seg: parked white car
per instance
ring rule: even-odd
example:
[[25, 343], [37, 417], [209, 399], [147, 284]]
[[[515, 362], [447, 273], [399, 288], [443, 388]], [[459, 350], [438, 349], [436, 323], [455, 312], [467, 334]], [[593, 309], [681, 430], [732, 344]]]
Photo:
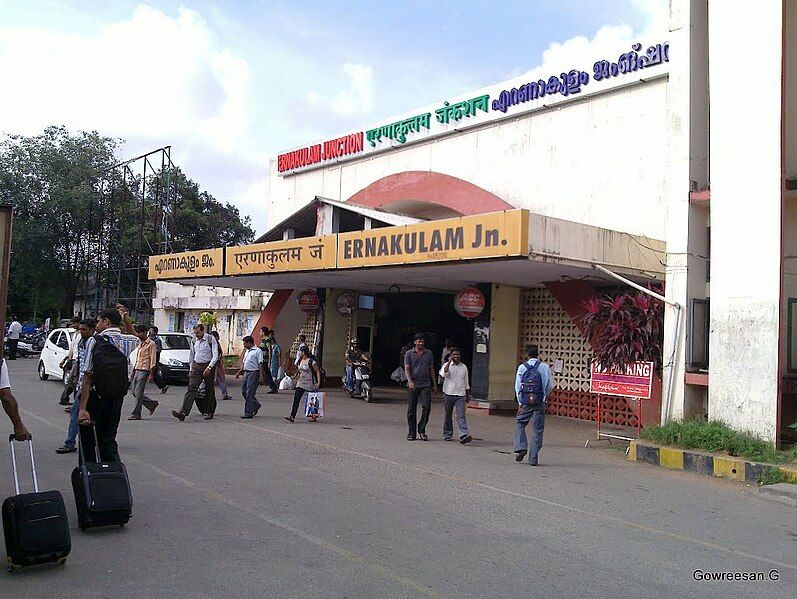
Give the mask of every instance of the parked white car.
[[[162, 343], [163, 349], [160, 354], [158, 367], [162, 379], [166, 382], [187, 382], [189, 371], [189, 360], [192, 335], [183, 333], [160, 333], [159, 337]], [[137, 358], [138, 350], [136, 349], [130, 354], [130, 370], [131, 374]]]
[[46, 380], [51, 377], [63, 380], [65, 375], [64, 371], [60, 366], [61, 362], [68, 354], [70, 346], [73, 341], [74, 329], [68, 328], [58, 328], [50, 332], [45, 342], [44, 348], [42, 349], [38, 366], [38, 375], [41, 380]]

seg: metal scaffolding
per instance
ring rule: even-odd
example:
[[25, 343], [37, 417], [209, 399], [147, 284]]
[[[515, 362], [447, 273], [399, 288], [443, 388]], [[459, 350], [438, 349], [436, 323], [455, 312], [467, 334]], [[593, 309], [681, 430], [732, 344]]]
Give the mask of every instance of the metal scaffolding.
[[90, 239], [82, 240], [81, 244], [84, 252], [83, 290], [85, 311], [96, 314], [105, 307], [122, 302], [139, 322], [149, 320], [152, 312], [153, 285], [148, 279], [147, 267], [149, 256], [171, 252], [174, 226], [177, 215], [178, 193], [175, 176], [177, 169], [171, 159], [171, 146], [166, 146], [114, 165], [102, 171], [98, 185], [98, 200], [90, 208], [89, 219], [93, 222], [100, 221]]

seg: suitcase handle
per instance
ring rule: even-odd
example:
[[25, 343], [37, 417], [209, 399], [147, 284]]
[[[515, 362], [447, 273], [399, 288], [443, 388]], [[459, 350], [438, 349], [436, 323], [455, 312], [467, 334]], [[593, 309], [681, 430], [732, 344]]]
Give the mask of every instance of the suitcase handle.
[[85, 461], [82, 446], [82, 436], [81, 427], [91, 426], [92, 430], [92, 434], [95, 442], [95, 456], [98, 462], [102, 462], [100, 455], [97, 436], [96, 432], [96, 428], [93, 422], [89, 425], [80, 425], [78, 428], [78, 442], [79, 464], [83, 464]]
[[[14, 476], [15, 492], [18, 496], [20, 494], [20, 490], [14, 443], [17, 437], [13, 434], [9, 434], [9, 440], [11, 451], [13, 475]], [[35, 462], [32, 440], [32, 436], [28, 441], [30, 453], [31, 465], [31, 470], [34, 490], [37, 494], [39, 491]]]

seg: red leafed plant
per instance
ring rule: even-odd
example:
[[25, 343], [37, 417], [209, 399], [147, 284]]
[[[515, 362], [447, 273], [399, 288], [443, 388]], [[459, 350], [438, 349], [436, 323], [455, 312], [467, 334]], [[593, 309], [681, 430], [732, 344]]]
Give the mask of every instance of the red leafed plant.
[[582, 303], [584, 311], [579, 320], [592, 347], [596, 358], [606, 368], [622, 368], [635, 361], [653, 361], [657, 372], [661, 372], [662, 360], [664, 305], [660, 300], [641, 292], [629, 292], [620, 294], [589, 298]]

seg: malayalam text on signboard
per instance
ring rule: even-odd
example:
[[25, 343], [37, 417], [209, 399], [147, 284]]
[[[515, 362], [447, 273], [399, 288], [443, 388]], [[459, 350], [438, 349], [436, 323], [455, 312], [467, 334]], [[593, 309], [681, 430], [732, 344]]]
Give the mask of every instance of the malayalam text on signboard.
[[151, 256], [149, 260], [148, 276], [150, 280], [210, 276], [220, 276], [224, 274], [223, 261], [223, 248], [214, 248], [213, 249], [199, 250], [172, 254]]
[[601, 395], [608, 395], [644, 399], [650, 399], [652, 390], [652, 379], [654, 367], [652, 362], [635, 362], [628, 365], [623, 369], [614, 369], [608, 370], [604, 368], [597, 362], [593, 360], [591, 368], [590, 392]]
[[227, 248], [226, 263], [226, 275], [273, 273], [277, 272], [319, 270], [335, 267], [336, 235], [302, 238]]
[[337, 268], [347, 268], [452, 261], [466, 259], [523, 256], [528, 255], [528, 212], [523, 209], [433, 221], [404, 226], [338, 234]]

